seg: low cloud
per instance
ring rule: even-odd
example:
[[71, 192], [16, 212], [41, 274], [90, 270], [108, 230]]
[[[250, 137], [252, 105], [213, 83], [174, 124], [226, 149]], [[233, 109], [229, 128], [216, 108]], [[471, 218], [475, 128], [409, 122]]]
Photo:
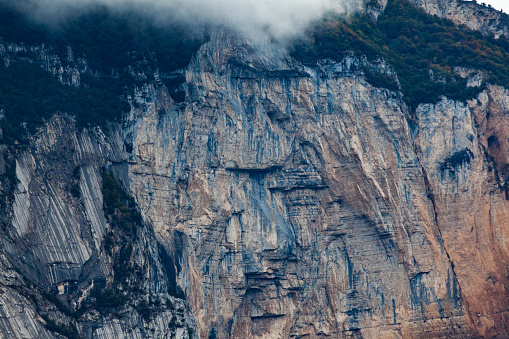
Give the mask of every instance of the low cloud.
[[269, 34], [276, 38], [285, 38], [301, 32], [312, 21], [318, 19], [327, 12], [332, 11], [337, 13], [348, 14], [358, 11], [361, 7], [362, 0], [18, 0], [24, 10], [38, 20], [53, 23], [64, 18], [68, 15], [83, 12], [98, 5], [104, 5], [115, 11], [133, 9], [149, 15], [155, 20], [162, 23], [169, 20], [180, 20], [190, 24], [222, 25], [251, 34]]

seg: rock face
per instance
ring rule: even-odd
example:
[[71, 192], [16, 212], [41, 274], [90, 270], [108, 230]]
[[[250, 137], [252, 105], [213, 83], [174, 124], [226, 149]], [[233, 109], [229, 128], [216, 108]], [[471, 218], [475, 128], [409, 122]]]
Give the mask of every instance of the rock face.
[[475, 1], [449, 0], [408, 0], [417, 6], [423, 8], [427, 13], [446, 18], [459, 25], [464, 25], [470, 29], [482, 32], [484, 34], [492, 34], [497, 38], [501, 36], [509, 37], [509, 30], [508, 26], [509, 20], [509, 16], [483, 4], [479, 4]]
[[186, 293], [198, 325], [200, 337], [339, 337], [360, 335], [366, 337], [466, 337], [480, 335], [507, 335], [507, 300], [503, 298], [507, 284], [505, 240], [507, 204], [501, 173], [494, 168], [504, 167], [507, 152], [503, 141], [491, 151], [504, 159], [498, 162], [489, 155], [487, 136], [481, 122], [492, 105], [498, 107], [498, 122], [504, 114], [505, 90], [493, 86], [469, 104], [443, 100], [440, 104], [419, 106], [412, 128], [407, 121], [412, 120], [398, 93], [370, 87], [359, 71], [360, 61], [348, 57], [340, 64], [324, 63], [312, 70], [295, 64], [268, 44], [249, 45], [229, 32], [219, 32], [204, 45], [187, 71], [187, 102], [178, 106], [170, 100], [162, 87], [153, 89], [148, 110], [131, 116], [126, 135], [133, 147], [128, 172], [131, 190], [163, 242], [180, 244], [182, 269], [177, 280]]
[[[18, 180], [11, 209], [11, 225], [3, 229], [2, 238], [2, 255], [5, 260], [2, 272], [2, 294], [0, 334], [7, 338], [54, 338], [49, 330], [69, 337], [120, 338], [146, 337], [148, 332], [153, 338], [184, 337], [194, 328], [193, 319], [184, 313], [187, 305], [170, 293], [176, 282], [168, 272], [171, 262], [165, 248], [157, 241], [150, 225], [142, 226], [131, 236], [107, 223], [103, 209], [102, 168], [107, 162], [123, 158], [113, 129], [107, 138], [101, 131], [77, 131], [71, 118], [64, 116], [56, 116], [45, 125], [29, 150], [24, 151], [16, 161], [16, 176]], [[94, 287], [103, 289], [116, 283], [123, 276], [127, 278], [122, 283], [126, 292], [125, 305], [117, 305], [115, 313], [108, 309], [113, 301], [106, 294], [94, 295]], [[143, 276], [141, 285], [134, 291], [132, 284], [138, 274]], [[91, 296], [99, 301], [89, 306], [88, 300]], [[122, 262], [122, 255], [129, 256]]]
[[[0, 269], [0, 334], [7, 338], [53, 338], [59, 335], [93, 338], [186, 338], [194, 334], [201, 338], [432, 338], [509, 337], [508, 250], [509, 228], [509, 90], [491, 85], [475, 99], [464, 103], [444, 99], [436, 105], [421, 105], [412, 114], [398, 93], [367, 84], [362, 71], [365, 65], [389, 73], [391, 68], [348, 57], [339, 63], [324, 61], [311, 68], [293, 61], [285, 51], [267, 41], [249, 41], [229, 31], [216, 30], [185, 69], [185, 101], [177, 104], [158, 80], [139, 86], [130, 101], [132, 109], [122, 125], [112, 125], [107, 129], [76, 129], [72, 118], [59, 114], [44, 124], [32, 144], [16, 158], [16, 184], [11, 205], [4, 207]], [[105, 213], [102, 190], [105, 166], [136, 201], [144, 221], [133, 234], [115, 228]], [[90, 303], [95, 286], [110, 288], [119, 285], [119, 262], [136, 274], [126, 279], [125, 304], [97, 312]], [[138, 273], [143, 278], [135, 293], [131, 289]]]
[[[502, 36], [509, 37], [509, 15], [496, 10], [490, 6], [486, 6], [483, 2], [456, 0], [407, 0], [412, 4], [423, 9], [427, 13], [451, 20], [456, 24], [465, 26], [469, 29], [480, 32], [485, 35], [492, 34], [496, 39]], [[362, 7], [365, 12], [376, 19], [384, 10], [389, 0], [377, 0], [375, 1], [366, 1]]]
[[506, 234], [508, 230], [507, 215], [507, 175], [502, 168], [506, 168], [506, 158], [497, 157], [504, 151], [507, 155], [506, 141], [498, 142], [497, 132], [490, 129], [491, 122], [496, 119], [498, 131], [507, 128], [507, 123], [500, 115], [508, 115], [506, 106], [508, 90], [497, 87], [491, 87], [476, 99], [465, 104], [444, 100], [436, 106], [424, 105], [418, 109], [420, 129], [416, 142], [420, 151], [419, 157], [427, 173], [437, 220], [445, 248], [456, 272], [463, 300], [473, 326], [483, 337], [494, 336], [507, 336], [508, 315], [507, 310], [507, 258]]

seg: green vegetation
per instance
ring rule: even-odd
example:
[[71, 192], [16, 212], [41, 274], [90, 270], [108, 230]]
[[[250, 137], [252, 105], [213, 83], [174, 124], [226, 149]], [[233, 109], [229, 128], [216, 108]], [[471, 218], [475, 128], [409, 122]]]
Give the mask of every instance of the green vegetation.
[[81, 194], [79, 183], [80, 177], [80, 167], [76, 166], [73, 171], [73, 173], [71, 177], [71, 181], [68, 187], [68, 189], [71, 194], [74, 198], [80, 198]]
[[9, 42], [19, 43], [23, 43], [31, 45], [37, 45], [43, 42], [47, 42], [50, 35], [49, 31], [45, 27], [27, 19], [24, 14], [14, 9], [13, 4], [7, 0], [0, 0], [0, 16], [3, 20], [0, 20], [0, 37]]
[[166, 78], [162, 79], [163, 82], [168, 89], [169, 93], [173, 99], [177, 102], [183, 102], [185, 99], [185, 91], [180, 88], [181, 84], [185, 83], [185, 77], [181, 75], [177, 75], [175, 76], [170, 78]]
[[136, 264], [130, 261], [133, 254], [133, 243], [128, 243], [121, 248], [118, 256], [115, 262], [114, 268], [115, 276], [114, 283], [118, 286], [122, 286], [122, 290], [137, 294], [142, 292], [142, 281], [144, 278], [144, 272], [143, 268]]
[[[453, 68], [457, 66], [479, 69], [489, 72], [489, 82], [509, 88], [509, 40], [504, 37], [497, 39], [483, 36], [479, 33], [455, 26], [451, 21], [432, 16], [415, 7], [405, 0], [389, 0], [388, 6], [376, 23], [367, 16], [359, 16], [348, 19], [339, 16], [331, 15], [316, 23], [306, 32], [305, 37], [294, 42], [292, 52], [293, 56], [305, 63], [312, 64], [320, 59], [327, 58], [339, 61], [352, 50], [356, 55], [364, 55], [372, 60], [382, 56], [396, 71], [407, 103], [414, 110], [419, 103], [436, 103], [442, 95], [458, 100], [463, 100], [473, 97], [484, 88], [466, 88], [466, 81], [453, 72]], [[393, 85], [384, 86], [385, 80], [368, 74], [367, 80], [377, 86], [382, 86], [394, 89]], [[430, 69], [444, 76], [445, 82], [433, 81], [428, 73]]]
[[127, 11], [119, 13], [110, 11], [105, 6], [99, 6], [85, 14], [69, 17], [57, 27], [50, 29], [43, 25], [31, 21], [4, 1], [0, 0], [0, 41], [31, 46], [50, 45], [53, 53], [57, 55], [64, 66], [68, 65], [67, 56], [67, 46], [72, 48], [75, 59], [82, 58], [86, 59], [90, 69], [81, 76], [82, 85], [78, 88], [60, 83], [57, 78], [46, 72], [34, 61], [38, 56], [29, 50], [17, 55], [17, 59], [26, 58], [26, 61], [15, 60], [9, 63], [8, 67], [2, 62], [0, 66], [0, 109], [5, 109], [5, 118], [0, 120], [3, 136], [0, 143], [10, 144], [26, 144], [28, 136], [34, 133], [43, 120], [58, 112], [75, 115], [79, 127], [100, 125], [104, 126], [107, 121], [118, 121], [130, 107], [125, 101], [136, 82], [128, 68], [133, 66], [136, 72], [143, 72], [149, 76], [159, 69], [162, 78], [169, 86], [170, 94], [178, 101], [183, 101], [185, 93], [178, 88], [184, 79], [172, 73], [188, 64], [193, 54], [203, 42], [203, 39], [193, 38], [179, 25], [170, 22], [160, 27], [141, 15]]
[[133, 255], [135, 238], [138, 230], [143, 227], [143, 221], [135, 202], [116, 181], [111, 172], [104, 170], [102, 177], [103, 185], [102, 189], [103, 197], [103, 206], [106, 218], [112, 228], [105, 237], [104, 243], [104, 247], [108, 254], [114, 258], [114, 281], [106, 287], [105, 284], [98, 283], [92, 292], [91, 297], [95, 300], [93, 304], [96, 309], [103, 313], [107, 313], [124, 304], [132, 297], [140, 294], [142, 291], [143, 268], [131, 261]]
[[152, 310], [149, 306], [147, 302], [144, 300], [143, 300], [139, 302], [138, 303], [135, 308], [136, 308], [137, 312], [143, 317], [145, 321], [148, 321], [150, 318], [152, 314]]
[[30, 45], [50, 44], [58, 51], [61, 59], [65, 60], [68, 45], [74, 52], [75, 56], [86, 58], [91, 69], [104, 75], [110, 76], [113, 68], [121, 73], [126, 71], [125, 67], [143, 64], [150, 65], [152, 70], [159, 69], [162, 73], [175, 71], [187, 65], [192, 56], [203, 42], [204, 38], [189, 34], [189, 27], [184, 27], [176, 22], [167, 21], [160, 25], [153, 20], [133, 10], [126, 10], [118, 12], [110, 10], [107, 6], [97, 6], [86, 13], [70, 16], [56, 27], [50, 28], [31, 20], [4, 1], [0, 0], [0, 35], [6, 42], [23, 43]]
[[[171, 310], [176, 309], [169, 298], [163, 303], [160, 299], [149, 296], [148, 301], [143, 301], [145, 296], [143, 288], [143, 283], [146, 278], [146, 266], [141, 266], [134, 260], [136, 240], [144, 226], [142, 217], [135, 202], [116, 181], [111, 172], [105, 170], [102, 177], [103, 181], [103, 200], [105, 216], [110, 225], [111, 229], [105, 237], [104, 247], [107, 252], [114, 260], [114, 281], [106, 286], [98, 284], [92, 295], [95, 301], [94, 305], [102, 312], [110, 312], [117, 307], [123, 305], [128, 301], [132, 303], [137, 300], [135, 308], [142, 317], [148, 321], [154, 311], [163, 308]], [[168, 254], [162, 245], [158, 243], [157, 251], [163, 270], [169, 281], [168, 294], [180, 298], [184, 297], [182, 291], [176, 286], [176, 274], [173, 260]]]
[[142, 63], [150, 65], [153, 69], [158, 68], [162, 73], [171, 72], [186, 66], [194, 53], [203, 42], [203, 40], [190, 36], [186, 28], [174, 23], [167, 23], [163, 26], [156, 25], [152, 20], [132, 11], [128, 11], [121, 13], [114, 14], [104, 6], [100, 6], [90, 13], [67, 21], [63, 26], [63, 32], [60, 37], [77, 53], [85, 55], [91, 68], [107, 74], [113, 69], [123, 70], [126, 66]]
[[371, 71], [365, 67], [364, 71], [366, 78], [367, 81], [375, 87], [381, 87], [386, 88], [390, 90], [395, 91], [399, 90], [399, 87], [395, 79], [392, 79], [392, 78], [385, 74], [380, 73]]
[[[33, 134], [42, 121], [57, 112], [65, 112], [76, 116], [78, 126], [93, 125], [103, 125], [107, 121], [115, 121], [120, 117], [121, 113], [129, 109], [127, 103], [120, 101], [120, 97], [123, 93], [121, 88], [110, 86], [105, 81], [102, 86], [88, 87], [76, 87], [63, 85], [58, 79], [35, 65], [27, 62], [14, 62], [7, 67], [0, 63], [0, 103], [5, 111], [5, 118], [0, 120], [0, 126], [3, 131], [3, 138], [5, 143], [12, 144], [16, 141], [20, 143], [26, 142], [27, 133]], [[26, 125], [26, 130], [22, 125]]]
[[10, 187], [8, 187], [8, 191], [13, 193], [15, 189], [16, 185], [19, 181], [16, 175], [16, 167], [14, 161], [10, 161], [6, 163], [6, 169], [5, 174], [4, 174], [9, 181], [9, 183]]
[[41, 316], [44, 320], [45, 322], [44, 326], [49, 330], [53, 332], [55, 332], [69, 339], [79, 339], [81, 338], [77, 329], [74, 325], [68, 326], [66, 326], [62, 324], [60, 325], [58, 324], [47, 316], [41, 314]]
[[123, 305], [126, 299], [122, 294], [116, 292], [110, 288], [104, 289], [98, 288], [94, 288], [92, 291], [91, 296], [95, 298], [96, 302], [95, 304], [96, 308], [99, 312], [103, 312], [108, 309], [117, 307]]
[[103, 178], [103, 199], [104, 209], [107, 218], [111, 226], [114, 228], [120, 229], [129, 236], [133, 236], [135, 233], [137, 228], [143, 225], [142, 217], [137, 208], [134, 199], [127, 194], [118, 184], [111, 173], [107, 171], [104, 171]]

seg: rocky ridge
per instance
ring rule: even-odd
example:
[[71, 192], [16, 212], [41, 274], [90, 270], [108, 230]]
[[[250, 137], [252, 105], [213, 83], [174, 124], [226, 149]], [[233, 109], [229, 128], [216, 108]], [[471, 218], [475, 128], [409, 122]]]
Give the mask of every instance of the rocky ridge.
[[415, 5], [424, 9], [427, 13], [449, 19], [459, 25], [464, 25], [472, 30], [479, 31], [484, 34], [492, 34], [497, 38], [501, 36], [509, 37], [509, 16], [483, 4], [479, 4], [475, 1], [469, 1], [455, 0], [451, 1], [445, 0], [435, 0], [431, 1], [423, 0], [409, 0]]
[[[458, 25], [463, 25], [472, 30], [480, 32], [485, 35], [492, 34], [496, 39], [502, 36], [509, 37], [509, 15], [484, 4], [476, 1], [450, 0], [407, 0], [412, 4], [423, 9], [427, 13], [451, 20]], [[376, 18], [383, 12], [387, 5], [388, 0], [378, 0], [374, 1], [366, 1], [361, 8], [372, 17]]]

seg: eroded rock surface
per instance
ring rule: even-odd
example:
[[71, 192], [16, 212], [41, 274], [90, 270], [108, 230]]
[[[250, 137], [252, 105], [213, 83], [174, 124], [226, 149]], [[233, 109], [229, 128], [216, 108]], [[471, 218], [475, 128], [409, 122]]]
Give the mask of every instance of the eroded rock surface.
[[492, 34], [497, 38], [501, 36], [509, 37], [509, 33], [508, 24], [509, 16], [496, 10], [490, 6], [489, 7], [481, 2], [472, 1], [450, 0], [409, 0], [414, 4], [424, 9], [427, 13], [446, 18], [459, 25], [463, 25], [472, 30], [480, 31], [484, 34]]
[[[107, 137], [100, 129], [76, 131], [73, 119], [67, 116], [55, 116], [43, 126], [31, 146], [16, 159], [16, 176], [18, 180], [10, 210], [11, 224], [2, 229], [2, 279], [0, 283], [1, 336], [7, 338], [53, 338], [58, 334], [71, 338], [186, 338], [190, 332], [194, 332], [194, 322], [186, 304], [176, 290], [174, 262], [157, 238], [148, 222], [144, 222], [129, 232], [109, 223], [105, 216], [103, 200], [103, 167], [118, 159], [125, 159], [124, 148], [113, 125]], [[110, 165], [111, 171], [119, 171], [115, 165]]]
[[[503, 244], [507, 203], [490, 159], [485, 152], [478, 119], [487, 109], [479, 102], [498, 93], [496, 103], [507, 100], [503, 89], [493, 87], [471, 103], [444, 101], [437, 105], [421, 105], [416, 112], [417, 126], [409, 126], [411, 118], [398, 93], [371, 87], [362, 77], [360, 61], [348, 57], [341, 63], [323, 63], [312, 69], [297, 65], [267, 44], [250, 45], [228, 32], [219, 32], [203, 47], [186, 72], [188, 101], [180, 106], [169, 100], [163, 88], [153, 88], [149, 109], [134, 116], [126, 134], [134, 147], [128, 162], [130, 188], [163, 242], [182, 244], [182, 270], [177, 279], [189, 298], [202, 337], [338, 337], [360, 335], [367, 337], [465, 337], [492, 334], [505, 336], [507, 301], [494, 296], [505, 292], [507, 253]], [[476, 246], [481, 247], [476, 254], [470, 251]]]
[[[192, 333], [202, 338], [431, 338], [508, 337], [508, 262], [509, 90], [491, 85], [475, 99], [462, 103], [443, 98], [439, 103], [422, 105], [410, 113], [400, 93], [368, 85], [361, 69], [372, 67], [392, 75], [390, 67], [347, 56], [340, 64], [324, 60], [312, 67], [299, 64], [282, 49], [268, 41], [249, 41], [227, 30], [215, 30], [184, 71], [186, 100], [176, 103], [157, 79], [139, 86], [130, 100], [132, 110], [121, 125], [111, 125], [106, 129], [76, 129], [73, 119], [60, 114], [46, 122], [29, 147], [16, 158], [14, 196], [3, 217], [0, 292], [0, 328], [4, 337], [48, 338], [75, 333], [84, 338], [186, 338]], [[105, 212], [102, 189], [105, 167], [135, 199], [143, 220], [134, 232], [114, 227]], [[102, 312], [89, 307], [95, 286], [118, 288], [124, 284], [126, 303]]]

